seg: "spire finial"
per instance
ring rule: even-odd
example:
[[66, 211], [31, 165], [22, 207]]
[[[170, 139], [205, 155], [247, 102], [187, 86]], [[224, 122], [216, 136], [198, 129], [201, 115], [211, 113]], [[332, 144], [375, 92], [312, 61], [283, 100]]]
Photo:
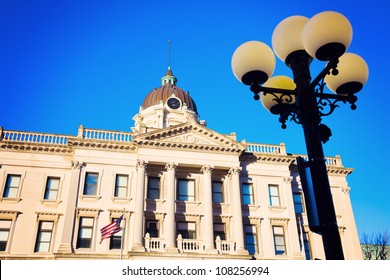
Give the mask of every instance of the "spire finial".
[[171, 40], [168, 40], [168, 68], [170, 71], [170, 52], [171, 44]]
[[177, 81], [176, 77], [174, 76], [171, 70], [170, 59], [170, 50], [171, 40], [168, 40], [168, 69], [165, 75], [161, 78], [162, 84], [163, 85], [170, 84], [175, 85]]

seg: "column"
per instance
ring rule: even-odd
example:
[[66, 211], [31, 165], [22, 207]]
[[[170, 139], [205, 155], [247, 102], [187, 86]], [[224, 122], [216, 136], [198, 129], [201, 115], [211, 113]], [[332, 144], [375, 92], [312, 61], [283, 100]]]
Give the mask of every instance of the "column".
[[211, 176], [213, 168], [210, 166], [204, 166], [200, 169], [203, 173], [203, 177], [204, 203], [202, 203], [204, 208], [204, 215], [202, 228], [203, 230], [203, 235], [205, 242], [205, 247], [206, 251], [210, 252], [215, 251], [214, 242], [213, 219], [212, 196], [212, 176]]
[[176, 241], [176, 235], [175, 212], [175, 199], [176, 195], [175, 188], [175, 173], [177, 165], [173, 163], [167, 163], [165, 167], [167, 172], [166, 173], [166, 195], [165, 200], [166, 208], [166, 215], [164, 221], [164, 234], [166, 246], [166, 250], [169, 252], [177, 252]]
[[133, 243], [131, 251], [145, 251], [143, 244], [143, 230], [144, 212], [145, 190], [145, 182], [146, 168], [147, 162], [142, 160], [138, 160], [136, 165], [137, 175], [137, 182], [135, 198], [134, 222], [133, 233]]
[[248, 254], [247, 250], [245, 250], [244, 244], [243, 223], [242, 210], [241, 201], [240, 180], [239, 176], [240, 172], [240, 167], [234, 167], [229, 170], [229, 174], [231, 178], [232, 186], [232, 193], [231, 197], [232, 201], [233, 227], [234, 239], [236, 243], [236, 252], [243, 254]]
[[70, 254], [74, 252], [73, 245], [73, 236], [75, 215], [75, 211], [77, 204], [77, 197], [79, 193], [79, 187], [81, 171], [83, 166], [85, 166], [85, 163], [77, 161], [72, 161], [71, 166], [72, 169], [71, 174], [71, 180], [68, 193], [67, 200], [67, 204], [64, 216], [64, 224], [62, 233], [61, 242], [57, 253], [66, 254]]

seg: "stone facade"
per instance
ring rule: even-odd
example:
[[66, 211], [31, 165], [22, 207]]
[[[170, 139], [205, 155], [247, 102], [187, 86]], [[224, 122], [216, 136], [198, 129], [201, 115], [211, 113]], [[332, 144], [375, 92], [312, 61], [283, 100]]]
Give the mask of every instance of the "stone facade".
[[[238, 142], [235, 134], [224, 135], [206, 127], [205, 121], [200, 121], [194, 104], [188, 107], [183, 98], [169, 93], [166, 98], [139, 111], [134, 118], [135, 123], [132, 132], [93, 130], [80, 126], [76, 136], [4, 130], [0, 129], [0, 259], [119, 259], [196, 259], [324, 259], [321, 236], [310, 231], [296, 162], [297, 155], [287, 154], [285, 144], [273, 145]], [[341, 157], [327, 158], [328, 172], [344, 251], [345, 259], [363, 259], [352, 209], [346, 177], [353, 171], [342, 166]], [[111, 238], [100, 241], [100, 229], [124, 213], [123, 230]], [[170, 70], [162, 81], [177, 86]], [[179, 103], [169, 103], [168, 98], [179, 98]]]

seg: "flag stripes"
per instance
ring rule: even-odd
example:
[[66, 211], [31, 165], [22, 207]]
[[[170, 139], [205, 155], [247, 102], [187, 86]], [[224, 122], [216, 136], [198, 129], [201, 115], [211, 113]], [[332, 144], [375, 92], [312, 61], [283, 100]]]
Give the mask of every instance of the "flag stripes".
[[120, 226], [121, 222], [123, 218], [123, 213], [120, 217], [115, 220], [110, 224], [100, 229], [101, 233], [101, 239], [100, 244], [104, 239], [109, 238], [116, 233], [122, 230], [122, 229]]

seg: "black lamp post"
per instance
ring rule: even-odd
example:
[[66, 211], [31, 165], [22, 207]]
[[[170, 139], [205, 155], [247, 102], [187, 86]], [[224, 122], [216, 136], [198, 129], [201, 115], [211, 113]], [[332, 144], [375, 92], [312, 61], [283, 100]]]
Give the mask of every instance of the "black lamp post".
[[[361, 90], [368, 78], [368, 67], [364, 60], [358, 55], [345, 52], [352, 40], [352, 28], [348, 20], [340, 13], [328, 11], [317, 14], [310, 19], [302, 16], [291, 16], [280, 22], [273, 32], [272, 45], [276, 55], [292, 70], [294, 80], [286, 76], [276, 76], [269, 78], [273, 73], [275, 66], [275, 55], [269, 46], [257, 41], [250, 41], [239, 46], [232, 57], [232, 69], [237, 79], [249, 86], [254, 95], [255, 100], [261, 100], [264, 107], [272, 113], [278, 115], [284, 129], [289, 118], [297, 123], [302, 125], [306, 144], [308, 160], [297, 158], [302, 183], [309, 216], [309, 226], [312, 231], [321, 234], [323, 242], [326, 259], [340, 260], [344, 258], [326, 166], [322, 143], [326, 143], [331, 135], [331, 130], [325, 125], [321, 123], [323, 116], [329, 116], [338, 106], [339, 102], [351, 104], [351, 109], [356, 109], [356, 93]], [[310, 65], [314, 57], [327, 63], [323, 70], [312, 80], [310, 72]], [[334, 94], [324, 93], [325, 84]]]

